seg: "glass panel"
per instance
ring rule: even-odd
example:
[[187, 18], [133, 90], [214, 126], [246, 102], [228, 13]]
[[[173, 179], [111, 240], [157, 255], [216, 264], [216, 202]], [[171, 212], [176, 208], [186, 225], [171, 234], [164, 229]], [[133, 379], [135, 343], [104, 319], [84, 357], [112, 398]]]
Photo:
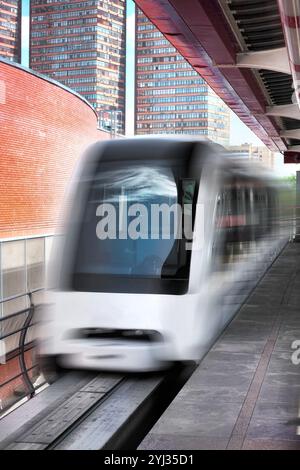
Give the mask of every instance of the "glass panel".
[[35, 289], [44, 287], [45, 279], [45, 247], [44, 238], [37, 238], [35, 239], [26, 240], [26, 254], [27, 276], [27, 289], [29, 292]]
[[53, 275], [53, 263], [56, 258], [53, 254], [53, 250], [54, 250], [60, 238], [60, 236], [48, 236], [50, 237], [45, 237], [45, 285], [48, 289], [55, 288], [57, 284], [58, 278], [57, 280], [57, 276]]
[[[2, 243], [2, 265], [3, 287], [3, 299], [6, 299], [15, 295], [26, 293], [26, 284], [25, 261], [24, 240], [17, 241], [7, 242]], [[3, 303], [3, 316], [5, 316], [23, 309], [27, 306], [27, 300], [25, 296], [20, 298]]]
[[25, 269], [25, 259], [24, 240], [19, 241], [5, 242], [2, 245], [2, 262], [3, 284], [3, 299], [16, 295], [21, 294], [26, 292]]

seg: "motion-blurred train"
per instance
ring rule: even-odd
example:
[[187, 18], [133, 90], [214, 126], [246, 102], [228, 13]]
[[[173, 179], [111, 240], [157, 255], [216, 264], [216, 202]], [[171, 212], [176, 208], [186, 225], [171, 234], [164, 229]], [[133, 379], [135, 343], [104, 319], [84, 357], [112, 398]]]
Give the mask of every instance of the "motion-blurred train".
[[226, 154], [220, 146], [187, 138], [162, 138], [156, 137], [113, 140], [93, 145], [83, 158], [81, 168], [74, 181], [74, 195], [65, 232], [54, 257], [56, 265], [54, 276], [58, 285], [50, 292], [52, 299], [41, 328], [40, 354], [45, 371], [54, 367], [128, 371], [148, 371], [160, 369], [178, 361], [200, 360], [232, 318], [284, 244], [286, 238], [279, 233], [277, 221], [278, 207], [278, 195], [276, 183], [264, 170]]

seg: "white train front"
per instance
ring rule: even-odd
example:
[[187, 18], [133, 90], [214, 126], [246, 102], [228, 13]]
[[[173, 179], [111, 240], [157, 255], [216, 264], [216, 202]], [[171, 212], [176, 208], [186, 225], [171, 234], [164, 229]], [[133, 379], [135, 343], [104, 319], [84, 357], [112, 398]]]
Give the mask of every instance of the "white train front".
[[65, 234], [54, 254], [56, 288], [49, 291], [51, 304], [43, 314], [44, 320], [40, 328], [40, 353], [46, 376], [49, 367], [129, 371], [148, 371], [160, 369], [176, 361], [200, 360], [239, 308], [270, 262], [277, 254], [284, 241], [277, 228], [277, 191], [271, 179], [249, 166], [222, 154], [222, 148], [208, 143], [186, 139], [148, 138], [134, 138], [95, 144], [84, 156], [80, 173], [74, 180], [75, 192]]

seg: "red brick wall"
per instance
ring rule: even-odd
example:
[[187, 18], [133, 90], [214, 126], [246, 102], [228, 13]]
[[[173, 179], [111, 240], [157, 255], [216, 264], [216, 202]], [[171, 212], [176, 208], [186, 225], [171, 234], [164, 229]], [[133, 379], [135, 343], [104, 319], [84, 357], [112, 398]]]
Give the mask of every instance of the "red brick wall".
[[[22, 376], [12, 379], [16, 376], [21, 373], [21, 370], [19, 362], [19, 358], [18, 356], [8, 360], [6, 364], [0, 364], [0, 412], [13, 404], [21, 398], [26, 396], [27, 391], [24, 384]], [[29, 369], [36, 364], [36, 360], [34, 356], [34, 349], [31, 349], [25, 352], [25, 360], [27, 368]], [[29, 375], [32, 380], [37, 372], [37, 367], [29, 371]], [[2, 385], [7, 382], [9, 382], [5, 385]]]
[[55, 230], [55, 221], [65, 189], [75, 163], [86, 147], [96, 140], [110, 138], [109, 134], [97, 129], [97, 118], [92, 108], [77, 96], [58, 85], [13, 65], [0, 61], [0, 238], [51, 233]]

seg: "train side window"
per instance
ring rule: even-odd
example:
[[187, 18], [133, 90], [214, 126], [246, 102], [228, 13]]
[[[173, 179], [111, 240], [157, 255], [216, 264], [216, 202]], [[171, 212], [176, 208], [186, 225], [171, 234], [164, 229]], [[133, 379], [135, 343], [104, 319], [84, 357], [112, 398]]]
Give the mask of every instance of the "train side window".
[[213, 258], [212, 267], [214, 271], [222, 271], [231, 269], [236, 263], [245, 260], [253, 252], [254, 248], [255, 237], [252, 230], [252, 217], [253, 213], [251, 187], [247, 181], [233, 179], [224, 186], [218, 197], [216, 214], [214, 243], [212, 256]]

